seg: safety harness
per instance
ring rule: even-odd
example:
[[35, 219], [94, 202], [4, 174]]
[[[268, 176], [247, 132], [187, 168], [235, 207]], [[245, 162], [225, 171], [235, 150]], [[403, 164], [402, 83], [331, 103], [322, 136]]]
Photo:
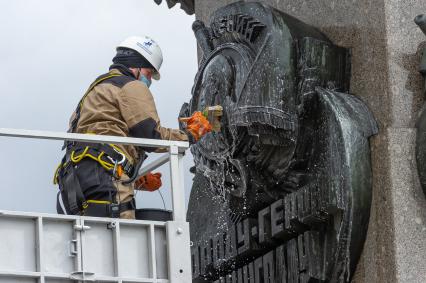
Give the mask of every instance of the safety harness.
[[[88, 158], [97, 162], [113, 177], [118, 180], [125, 174], [128, 176], [133, 176], [136, 169], [131, 163], [122, 150], [113, 144], [95, 144], [66, 141], [62, 149], [66, 149], [66, 153], [56, 171], [54, 177], [54, 183], [59, 184], [58, 203], [62, 193], [62, 200], [66, 201], [65, 209], [61, 209], [64, 214], [68, 209], [70, 214], [77, 214], [84, 215], [87, 211], [87, 214], [92, 215], [89, 211], [95, 209], [99, 209], [106, 210], [106, 216], [113, 217], [119, 217], [121, 212], [135, 209], [135, 203], [134, 199], [127, 202], [118, 204], [113, 201], [97, 200], [86, 200], [83, 193], [74, 167], [83, 160]], [[76, 131], [78, 122], [81, 115], [81, 110], [85, 99], [90, 92], [98, 85], [106, 80], [115, 77], [124, 75], [108, 73], [97, 78], [90, 86], [80, 101], [76, 109], [74, 118], [71, 122], [68, 132], [72, 133]], [[95, 215], [100, 214], [95, 211]]]
[[[75, 111], [75, 116], [73, 120], [71, 121], [70, 126], [68, 132], [72, 133], [75, 132], [79, 120], [81, 115], [81, 109], [83, 105], [84, 101], [89, 93], [98, 85], [108, 79], [116, 77], [123, 76], [122, 74], [118, 74], [108, 73], [98, 77], [89, 87], [88, 89], [81, 99]], [[69, 143], [65, 142], [64, 146], [65, 146]]]

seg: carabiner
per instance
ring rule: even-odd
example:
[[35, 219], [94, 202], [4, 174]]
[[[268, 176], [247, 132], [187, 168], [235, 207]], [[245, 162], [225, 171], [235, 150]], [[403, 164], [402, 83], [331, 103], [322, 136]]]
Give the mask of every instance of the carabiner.
[[116, 174], [118, 166], [118, 162], [116, 160], [114, 163], [113, 173], [112, 173], [115, 178]]
[[[120, 165], [124, 163], [126, 159], [126, 156], [124, 154], [117, 150], [113, 147], [112, 147], [114, 151], [121, 155], [122, 157], [122, 159], [116, 164]], [[117, 162], [117, 161], [113, 159], [109, 156], [106, 157], [113, 163]]]

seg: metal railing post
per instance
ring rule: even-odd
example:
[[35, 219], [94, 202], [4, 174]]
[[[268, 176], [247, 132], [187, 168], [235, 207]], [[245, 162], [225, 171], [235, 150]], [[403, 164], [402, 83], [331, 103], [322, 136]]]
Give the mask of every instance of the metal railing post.
[[190, 241], [189, 224], [186, 220], [185, 209], [184, 183], [183, 156], [183, 152], [179, 152], [179, 146], [170, 146], [170, 164], [172, 189], [173, 216], [173, 220], [166, 223], [167, 235], [168, 255], [170, 283], [185, 283], [193, 281], [192, 280], [190, 246]]
[[183, 156], [179, 152], [179, 148], [176, 146], [170, 146], [170, 165], [171, 185], [171, 189], [173, 209], [173, 221], [181, 221], [186, 222], [185, 206], [185, 202], [183, 182]]

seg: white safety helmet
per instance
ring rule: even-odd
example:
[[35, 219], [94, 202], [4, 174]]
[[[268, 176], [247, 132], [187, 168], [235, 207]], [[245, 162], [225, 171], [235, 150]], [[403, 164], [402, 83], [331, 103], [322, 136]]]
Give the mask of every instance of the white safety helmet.
[[147, 36], [132, 36], [127, 38], [116, 47], [118, 48], [128, 48], [133, 50], [137, 52], [145, 58], [154, 67], [155, 71], [152, 77], [156, 80], [160, 80], [160, 75], [159, 71], [163, 61], [162, 51], [156, 41], [151, 38]]

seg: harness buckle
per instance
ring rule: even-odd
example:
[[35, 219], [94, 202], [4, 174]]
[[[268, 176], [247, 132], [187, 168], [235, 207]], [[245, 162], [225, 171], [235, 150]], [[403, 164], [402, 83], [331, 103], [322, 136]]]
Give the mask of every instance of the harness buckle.
[[111, 203], [109, 206], [110, 211], [112, 219], [113, 218], [119, 218], [120, 216], [121, 208], [120, 210], [120, 205], [115, 203]]

